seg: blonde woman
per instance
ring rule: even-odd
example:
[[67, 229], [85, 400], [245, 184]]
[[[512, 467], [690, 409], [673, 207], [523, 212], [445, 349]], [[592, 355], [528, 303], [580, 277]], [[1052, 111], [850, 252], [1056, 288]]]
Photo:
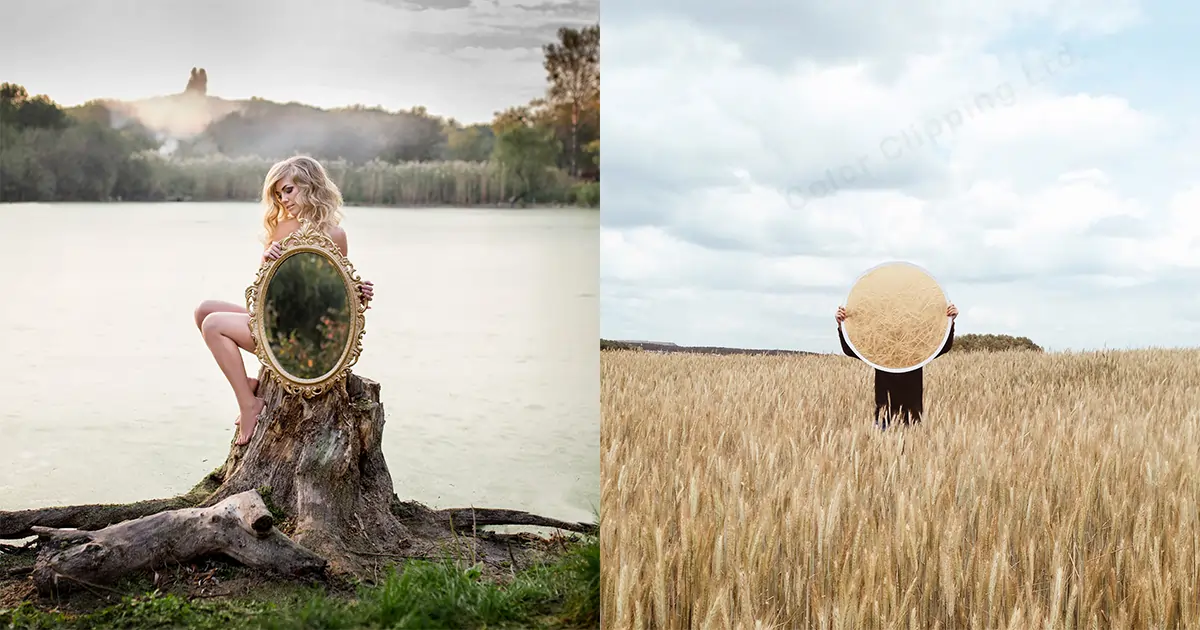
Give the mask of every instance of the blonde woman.
[[[269, 171], [264, 181], [262, 201], [266, 208], [262, 241], [266, 247], [261, 262], [277, 259], [282, 253], [281, 242], [290, 234], [300, 228], [300, 219], [306, 219], [330, 236], [344, 256], [348, 254], [347, 234], [340, 226], [342, 198], [340, 191], [319, 162], [308, 156], [296, 156], [276, 163]], [[239, 349], [254, 353], [255, 347], [249, 325], [249, 314], [244, 306], [224, 301], [206, 300], [195, 309], [195, 322], [220, 368], [232, 386], [239, 408], [239, 416], [235, 422], [240, 428], [236, 445], [250, 442], [265, 402], [256, 396], [258, 383], [256, 378], [248, 377]], [[373, 296], [373, 284], [366, 280], [358, 289], [368, 305]]]

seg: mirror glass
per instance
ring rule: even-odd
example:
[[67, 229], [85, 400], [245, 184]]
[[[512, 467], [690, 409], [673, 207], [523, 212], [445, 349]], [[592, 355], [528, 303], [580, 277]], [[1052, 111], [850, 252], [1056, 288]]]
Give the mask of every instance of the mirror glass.
[[271, 352], [282, 369], [295, 379], [312, 379], [325, 376], [336, 368], [348, 345], [351, 320], [351, 306], [348, 302], [348, 290], [341, 274], [329, 258], [313, 252], [299, 252], [286, 257], [276, 269], [265, 290], [263, 328]]

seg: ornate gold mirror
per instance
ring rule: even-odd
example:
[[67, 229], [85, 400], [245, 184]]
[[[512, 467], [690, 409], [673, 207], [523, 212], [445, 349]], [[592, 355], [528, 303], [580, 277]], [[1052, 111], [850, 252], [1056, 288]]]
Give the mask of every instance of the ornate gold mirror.
[[271, 375], [287, 392], [311, 398], [327, 391], [347, 376], [361, 353], [366, 308], [358, 289], [361, 282], [352, 265], [329, 236], [319, 231], [309, 221], [302, 221], [301, 228], [281, 241], [282, 253], [277, 259], [263, 263], [254, 283], [246, 292], [251, 330], [259, 360]]

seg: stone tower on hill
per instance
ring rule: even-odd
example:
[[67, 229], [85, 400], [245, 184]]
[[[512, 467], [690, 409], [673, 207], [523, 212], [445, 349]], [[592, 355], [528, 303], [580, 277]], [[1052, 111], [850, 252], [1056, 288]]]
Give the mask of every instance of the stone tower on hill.
[[205, 69], [202, 68], [198, 69], [193, 66], [187, 86], [184, 93], [195, 93], [200, 96], [205, 96], [207, 92], [207, 75]]

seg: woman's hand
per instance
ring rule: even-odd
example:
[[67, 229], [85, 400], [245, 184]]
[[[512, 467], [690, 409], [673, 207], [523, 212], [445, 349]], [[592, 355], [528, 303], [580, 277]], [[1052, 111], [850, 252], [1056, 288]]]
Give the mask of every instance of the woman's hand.
[[844, 322], [847, 317], [847, 314], [844, 306], [839, 306], [836, 312], [835, 318], [838, 324], [840, 325]]
[[365, 281], [357, 287], [368, 310], [370, 307], [370, 302], [373, 298], [373, 283], [370, 281]]
[[958, 314], [958, 310], [954, 304], [950, 303], [947, 308], [947, 316], [952, 319], [952, 320], [956, 318]]
[[282, 253], [282, 248], [280, 242], [274, 241], [266, 251], [263, 256], [264, 261], [272, 261], [278, 259]]

